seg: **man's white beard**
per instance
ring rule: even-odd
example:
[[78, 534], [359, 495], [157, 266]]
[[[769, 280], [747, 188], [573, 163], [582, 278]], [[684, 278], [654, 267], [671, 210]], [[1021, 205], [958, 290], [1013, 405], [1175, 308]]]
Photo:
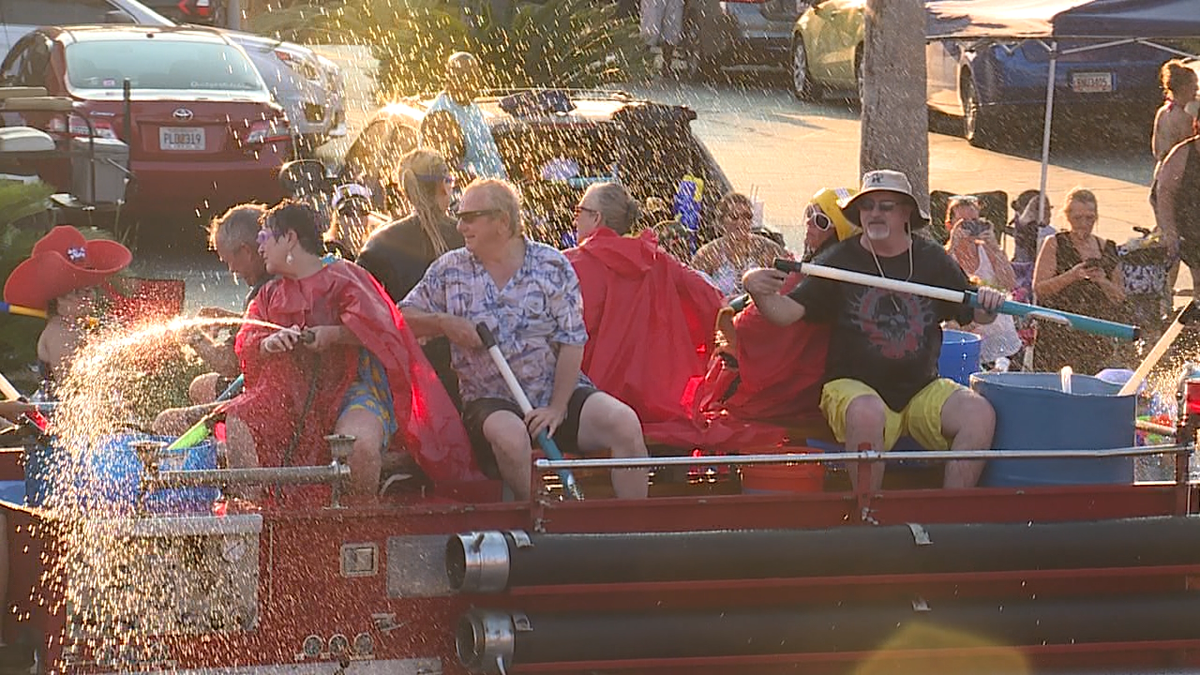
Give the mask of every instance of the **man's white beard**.
[[864, 230], [869, 240], [880, 241], [887, 239], [890, 235], [890, 227], [886, 224], [879, 223], [864, 225]]

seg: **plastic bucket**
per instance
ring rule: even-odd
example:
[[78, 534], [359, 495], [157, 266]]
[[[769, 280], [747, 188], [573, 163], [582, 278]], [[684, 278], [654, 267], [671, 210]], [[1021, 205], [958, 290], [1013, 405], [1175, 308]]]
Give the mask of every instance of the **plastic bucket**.
[[[1135, 445], [1136, 395], [1118, 396], [1120, 386], [1086, 375], [1072, 375], [1071, 394], [1063, 393], [1059, 373], [980, 373], [971, 378], [971, 388], [986, 398], [996, 411], [996, 424], [993, 446], [995, 450], [1044, 450], [1109, 449]], [[1133, 458], [1118, 457], [1097, 459], [989, 460], [980, 485], [991, 486], [1033, 486], [1131, 483], [1134, 475]]]
[[824, 490], [825, 468], [821, 463], [802, 463], [798, 464], [767, 464], [745, 465], [740, 467], [742, 494], [748, 494], [780, 492], [803, 493], [820, 492]]
[[[123, 510], [131, 510], [137, 506], [142, 464], [129, 444], [140, 439], [170, 442], [173, 438], [133, 434], [104, 438], [93, 450], [69, 464], [66, 449], [50, 446], [40, 446], [29, 451], [26, 466], [26, 501], [32, 506], [62, 506]], [[162, 489], [147, 494], [142, 504], [152, 513], [192, 513], [209, 511], [212, 503], [220, 494], [216, 487]], [[179, 452], [165, 455], [160, 462], [160, 470], [192, 470], [217, 468], [215, 443], [210, 440]]]
[[954, 330], [943, 330], [943, 339], [938, 362], [938, 370], [941, 377], [950, 379], [969, 387], [971, 375], [980, 371], [980, 360], [982, 339], [979, 335], [969, 332]]

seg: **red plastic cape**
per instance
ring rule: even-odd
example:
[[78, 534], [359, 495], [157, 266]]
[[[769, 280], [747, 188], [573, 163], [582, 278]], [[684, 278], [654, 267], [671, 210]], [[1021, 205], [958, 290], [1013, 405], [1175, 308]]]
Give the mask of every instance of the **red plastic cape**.
[[[709, 414], [722, 413], [743, 420], [786, 419], [791, 420], [819, 415], [819, 403], [830, 333], [829, 327], [802, 321], [783, 327], [770, 323], [752, 303], [734, 319], [737, 338], [735, 354], [737, 366], [731, 366], [715, 356], [704, 382], [697, 393], [697, 401], [701, 409]], [[780, 292], [787, 293], [804, 278], [801, 274], [791, 274]], [[727, 393], [734, 383], [738, 385], [731, 396]]]
[[580, 280], [584, 305], [584, 317], [589, 337], [583, 357], [583, 370], [599, 388], [630, 405], [640, 417], [646, 436], [654, 442], [683, 447], [700, 447], [711, 450], [729, 450], [740, 446], [773, 444], [782, 438], [779, 431], [692, 415], [694, 392], [704, 376], [713, 345], [716, 315], [724, 304], [721, 292], [658, 246], [652, 231], [644, 231], [640, 237], [623, 237], [602, 226], [576, 248], [565, 251]]
[[[399, 428], [390, 447], [406, 449], [433, 482], [485, 479], [475, 465], [467, 435], [458, 414], [397, 308], [389, 302], [383, 288], [364, 270], [348, 262], [336, 261], [306, 279], [275, 279], [266, 285], [247, 309], [247, 318], [288, 326], [308, 327], [339, 324], [348, 328], [385, 368]], [[275, 330], [244, 323], [235, 345], [246, 379], [244, 393], [227, 405], [225, 410], [246, 422], [254, 435], [261, 466], [324, 464], [332, 460], [324, 436], [333, 430], [347, 388], [357, 379], [359, 346], [336, 346], [318, 353], [300, 346], [286, 354], [262, 354], [259, 343]], [[303, 426], [294, 450], [288, 452], [301, 417]], [[313, 380], [317, 383], [310, 405], [306, 405]]]

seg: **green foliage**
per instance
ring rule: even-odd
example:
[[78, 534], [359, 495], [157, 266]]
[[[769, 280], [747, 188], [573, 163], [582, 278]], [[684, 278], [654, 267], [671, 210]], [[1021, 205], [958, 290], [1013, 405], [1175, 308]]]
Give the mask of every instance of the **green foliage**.
[[334, 37], [371, 46], [380, 63], [377, 79], [381, 92], [391, 95], [426, 93], [440, 89], [446, 57], [457, 51], [470, 51], [482, 60], [488, 85], [497, 88], [592, 87], [644, 77], [649, 72], [650, 56], [633, 19], [618, 18], [616, 4], [591, 0], [548, 0], [544, 3], [473, 0], [360, 0], [327, 9], [301, 5], [265, 15], [255, 22], [255, 30], [290, 39], [310, 38], [327, 41]]
[[45, 211], [48, 206], [48, 199], [54, 191], [52, 187], [45, 183], [39, 181], [28, 184], [15, 181], [6, 181], [0, 180], [0, 228], [32, 215]]

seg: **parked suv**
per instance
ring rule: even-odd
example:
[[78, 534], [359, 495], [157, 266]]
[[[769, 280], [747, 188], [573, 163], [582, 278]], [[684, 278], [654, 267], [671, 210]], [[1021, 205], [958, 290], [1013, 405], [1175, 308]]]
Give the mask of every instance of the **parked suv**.
[[[228, 37], [245, 49], [276, 100], [286, 110], [292, 130], [301, 148], [314, 148], [332, 137], [345, 136], [344, 80], [338, 66], [307, 47], [239, 31], [220, 30]], [[174, 27], [176, 23], [137, 0], [0, 0], [0, 54], [6, 54], [19, 39], [39, 26], [130, 23], [147, 26]], [[219, 0], [184, 0], [183, 6], [195, 6], [198, 13], [200, 2], [207, 2], [209, 8], [214, 8]], [[170, 0], [181, 13], [180, 0]], [[190, 23], [201, 23], [189, 15], [185, 20]], [[168, 0], [151, 0], [160, 5]]]
[[[574, 206], [585, 188], [593, 182], [617, 178], [626, 185], [637, 200], [658, 196], [670, 204], [682, 179], [689, 175], [703, 180], [701, 213], [704, 220], [702, 238], [710, 237], [715, 203], [732, 189], [728, 179], [701, 141], [692, 134], [689, 124], [697, 115], [687, 107], [642, 101], [620, 92], [593, 90], [557, 90], [552, 93], [504, 92], [476, 99], [491, 128], [510, 179], [522, 190], [537, 239], [556, 245], [569, 244]], [[394, 213], [405, 210], [396, 194], [396, 170], [400, 157], [420, 143], [420, 125], [432, 97], [413, 97], [383, 108], [374, 113], [346, 155], [342, 177], [371, 186], [378, 207]], [[537, 108], [537, 101], [550, 101], [561, 111], [566, 100], [566, 113]], [[507, 105], [523, 97], [534, 105]]]

